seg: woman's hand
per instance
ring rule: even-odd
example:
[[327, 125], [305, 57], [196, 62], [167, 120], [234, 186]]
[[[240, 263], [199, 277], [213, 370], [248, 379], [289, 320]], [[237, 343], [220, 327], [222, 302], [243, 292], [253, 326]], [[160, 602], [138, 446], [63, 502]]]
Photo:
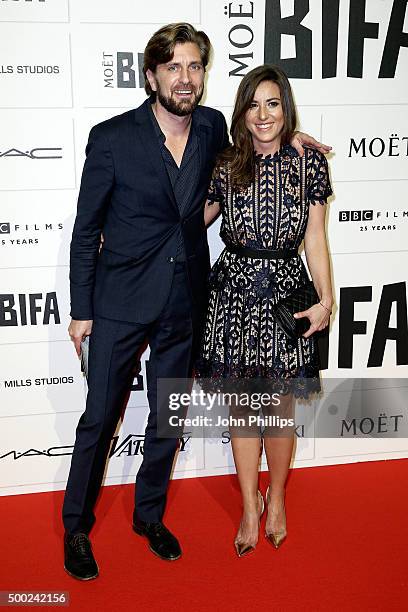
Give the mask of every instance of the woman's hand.
[[293, 316], [297, 319], [304, 317], [308, 318], [310, 322], [310, 328], [302, 336], [306, 338], [310, 337], [314, 332], [323, 330], [329, 324], [330, 316], [330, 311], [321, 304], [317, 303], [310, 308], [305, 311], [295, 313]]
[[326, 154], [330, 152], [332, 148], [331, 146], [321, 143], [308, 134], [301, 132], [295, 132], [290, 143], [297, 151], [301, 158], [304, 153], [303, 145], [305, 145], [316, 149], [323, 154]]

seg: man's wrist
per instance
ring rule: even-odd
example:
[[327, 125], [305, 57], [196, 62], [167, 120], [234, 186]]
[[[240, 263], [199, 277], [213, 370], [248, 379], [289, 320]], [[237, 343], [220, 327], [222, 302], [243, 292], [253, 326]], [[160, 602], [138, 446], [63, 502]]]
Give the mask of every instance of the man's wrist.
[[330, 310], [331, 312], [334, 301], [332, 296], [328, 295], [322, 295], [321, 300], [320, 298], [320, 303], [329, 310]]

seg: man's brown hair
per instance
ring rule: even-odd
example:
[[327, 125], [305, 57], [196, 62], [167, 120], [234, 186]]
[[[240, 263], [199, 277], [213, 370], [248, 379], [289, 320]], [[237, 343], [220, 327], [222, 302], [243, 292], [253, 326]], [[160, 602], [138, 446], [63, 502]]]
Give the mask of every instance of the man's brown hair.
[[207, 35], [202, 31], [197, 31], [190, 23], [176, 23], [166, 25], [160, 29], [152, 36], [148, 42], [144, 52], [144, 59], [143, 72], [145, 79], [145, 91], [149, 96], [154, 94], [147, 77], [147, 70], [151, 70], [154, 74], [158, 65], [169, 62], [173, 57], [175, 45], [179, 43], [193, 43], [197, 45], [200, 51], [201, 60], [205, 69], [208, 63], [211, 49], [211, 44]]

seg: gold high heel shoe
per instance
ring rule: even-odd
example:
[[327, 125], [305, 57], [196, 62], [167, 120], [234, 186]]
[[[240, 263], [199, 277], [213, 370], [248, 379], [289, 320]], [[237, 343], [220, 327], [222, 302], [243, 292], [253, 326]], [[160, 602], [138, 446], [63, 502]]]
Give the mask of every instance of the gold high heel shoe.
[[[284, 529], [278, 532], [273, 532], [267, 533], [265, 530], [265, 536], [272, 545], [277, 549], [278, 549], [286, 538], [287, 537], [287, 533], [286, 529]], [[269, 485], [267, 489], [265, 499], [266, 497], [266, 501], [268, 504]], [[286, 520], [286, 516], [285, 514], [285, 518]]]
[[[235, 540], [234, 544], [238, 557], [242, 557], [255, 550], [255, 547]], [[265, 505], [263, 497], [260, 491], [258, 489], [258, 499], [260, 503], [260, 510], [258, 522], [259, 520], [259, 523], [265, 509]]]

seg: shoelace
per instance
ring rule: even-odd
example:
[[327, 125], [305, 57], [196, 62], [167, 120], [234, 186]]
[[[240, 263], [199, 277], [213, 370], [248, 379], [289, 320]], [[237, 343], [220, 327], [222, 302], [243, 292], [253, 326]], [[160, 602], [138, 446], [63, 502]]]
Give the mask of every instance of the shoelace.
[[70, 542], [70, 545], [75, 551], [77, 553], [84, 556], [89, 556], [91, 552], [91, 548], [89, 540], [85, 534], [80, 533], [73, 536]]
[[154, 534], [157, 535], [165, 535], [169, 534], [169, 532], [167, 528], [161, 523], [151, 523], [149, 527]]

